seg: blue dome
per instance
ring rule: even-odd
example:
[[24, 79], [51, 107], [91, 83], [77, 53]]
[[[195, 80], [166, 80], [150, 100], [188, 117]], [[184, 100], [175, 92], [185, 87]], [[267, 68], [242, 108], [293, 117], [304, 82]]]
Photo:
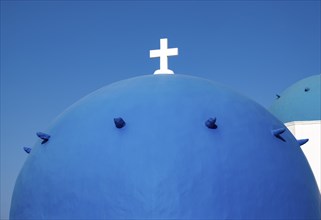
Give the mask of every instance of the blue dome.
[[118, 82], [105, 87], [86, 97], [65, 111], [45, 133], [37, 133], [43, 139], [36, 143], [29, 155], [16, 181], [10, 214], [10, 219], [287, 219], [291, 218], [312, 219], [320, 218], [320, 194], [311, 170], [298, 142], [279, 120], [262, 107], [252, 101], [208, 80], [180, 75], [151, 75], [138, 77]]
[[321, 82], [320, 75], [315, 75], [299, 81], [291, 86], [282, 93], [279, 98], [275, 100], [270, 109], [271, 112], [284, 123], [294, 121], [321, 120], [321, 111], [320, 107], [321, 93], [320, 84]]

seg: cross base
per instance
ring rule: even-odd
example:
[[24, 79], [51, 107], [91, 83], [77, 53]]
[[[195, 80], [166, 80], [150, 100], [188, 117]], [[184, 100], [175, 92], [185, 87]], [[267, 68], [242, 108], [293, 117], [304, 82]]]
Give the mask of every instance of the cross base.
[[174, 74], [174, 72], [172, 70], [168, 69], [159, 69], [155, 71], [154, 74]]

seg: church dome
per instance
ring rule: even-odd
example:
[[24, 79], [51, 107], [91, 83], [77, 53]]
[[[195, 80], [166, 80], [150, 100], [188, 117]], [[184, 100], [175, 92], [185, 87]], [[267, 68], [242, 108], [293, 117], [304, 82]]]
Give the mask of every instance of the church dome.
[[38, 134], [42, 139], [34, 145], [16, 181], [10, 214], [10, 219], [287, 219], [291, 218], [312, 219], [320, 218], [320, 195], [313, 175], [299, 143], [280, 121], [258, 104], [216, 83], [199, 78], [181, 75], [167, 75], [159, 74], [128, 79], [107, 86], [85, 97], [61, 114], [47, 131]]
[[269, 110], [278, 118], [284, 123], [294, 121], [321, 120], [321, 106], [320, 102], [321, 98], [321, 93], [320, 84], [321, 82], [320, 75], [314, 75], [299, 81], [288, 88], [276, 99], [272, 105]]

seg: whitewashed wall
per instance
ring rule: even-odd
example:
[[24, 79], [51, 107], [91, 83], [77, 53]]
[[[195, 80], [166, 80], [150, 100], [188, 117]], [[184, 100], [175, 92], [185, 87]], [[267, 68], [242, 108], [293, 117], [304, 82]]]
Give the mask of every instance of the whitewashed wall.
[[320, 192], [321, 190], [321, 179], [320, 181], [321, 175], [320, 176], [321, 170], [321, 161], [320, 157], [321, 152], [320, 147], [321, 149], [321, 122], [320, 120], [316, 120], [314, 121], [296, 121], [285, 123], [287, 127], [297, 139], [304, 139], [308, 138], [309, 140], [306, 144], [302, 145], [301, 148], [309, 162], [310, 166], [312, 170], [318, 185]]

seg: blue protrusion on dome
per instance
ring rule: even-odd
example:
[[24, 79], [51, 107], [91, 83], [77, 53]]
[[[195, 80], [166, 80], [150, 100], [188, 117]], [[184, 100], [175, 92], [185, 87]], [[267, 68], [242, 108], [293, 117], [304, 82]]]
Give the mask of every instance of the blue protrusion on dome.
[[271, 113], [275, 115], [280, 120], [285, 123], [287, 122], [296, 121], [321, 120], [321, 90], [320, 86], [321, 82], [320, 75], [316, 75], [303, 79], [294, 84], [288, 88], [282, 93], [280, 94], [281, 98], [275, 100], [269, 109]]
[[122, 119], [124, 118], [119, 117], [118, 118], [114, 118], [114, 122], [116, 127], [119, 128], [123, 128], [126, 124], [126, 122]]
[[273, 129], [272, 132], [273, 135], [283, 141], [285, 141], [285, 139], [280, 135], [284, 133], [286, 129], [284, 128], [279, 128], [277, 129]]
[[47, 142], [50, 138], [50, 135], [42, 132], [38, 132], [36, 133], [39, 138], [43, 140], [42, 143], [43, 144]]
[[300, 146], [301, 146], [308, 142], [310, 140], [308, 139], [299, 139], [301, 140], [297, 140]]
[[29, 154], [30, 153], [32, 149], [28, 147], [23, 147], [24, 151]]
[[216, 118], [209, 118], [205, 123], [206, 126], [210, 129], [216, 129], [217, 127], [216, 122]]

